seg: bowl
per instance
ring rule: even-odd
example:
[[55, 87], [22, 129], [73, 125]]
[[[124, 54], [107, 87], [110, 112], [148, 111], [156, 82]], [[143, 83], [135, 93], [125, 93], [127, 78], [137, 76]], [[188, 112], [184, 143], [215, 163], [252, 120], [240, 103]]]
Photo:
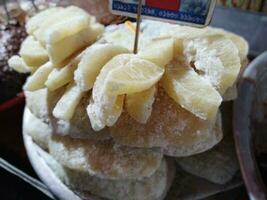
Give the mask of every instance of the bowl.
[[256, 156], [262, 152], [267, 152], [266, 144], [267, 144], [266, 136], [267, 114], [267, 109], [266, 105], [267, 101], [267, 52], [264, 52], [250, 63], [241, 76], [238, 88], [238, 97], [234, 103], [234, 117], [233, 121], [234, 127], [234, 134], [237, 153], [244, 182], [250, 199], [257, 200], [262, 200], [267, 199], [267, 191], [260, 171], [261, 163], [257, 161]]

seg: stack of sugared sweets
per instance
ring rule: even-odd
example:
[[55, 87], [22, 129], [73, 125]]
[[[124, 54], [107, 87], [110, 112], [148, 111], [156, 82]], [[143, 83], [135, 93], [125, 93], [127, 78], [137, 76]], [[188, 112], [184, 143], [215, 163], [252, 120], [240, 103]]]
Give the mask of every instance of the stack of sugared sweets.
[[95, 18], [79, 8], [71, 6], [66, 8], [55, 7], [41, 12], [27, 21], [26, 29], [29, 35], [22, 44], [19, 55], [10, 58], [9, 65], [15, 69], [32, 71], [24, 87], [27, 102], [24, 119], [24, 133], [30, 135], [35, 142], [49, 153], [50, 158], [57, 161], [54, 165], [54, 171], [65, 184], [74, 190], [89, 192], [97, 196], [117, 200], [152, 200], [164, 198], [172, 182], [175, 171], [172, 160], [185, 171], [217, 184], [224, 184], [232, 179], [238, 168], [233, 149], [223, 138], [220, 107], [223, 101], [233, 100], [236, 95], [236, 81], [242, 66], [246, 61], [248, 46], [244, 39], [236, 35], [219, 29], [209, 28], [200, 29], [151, 21], [142, 21], [138, 53], [132, 53], [135, 30], [135, 24], [130, 22], [123, 24], [104, 27], [95, 21]]

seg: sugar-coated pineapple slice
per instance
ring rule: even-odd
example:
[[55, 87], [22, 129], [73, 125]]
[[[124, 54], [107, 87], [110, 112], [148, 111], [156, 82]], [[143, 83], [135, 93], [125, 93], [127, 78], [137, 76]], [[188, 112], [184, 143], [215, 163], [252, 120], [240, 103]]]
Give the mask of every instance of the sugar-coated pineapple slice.
[[67, 64], [67, 65], [62, 68], [54, 68], [53, 71], [49, 74], [48, 78], [45, 83], [45, 84], [50, 91], [53, 91], [65, 85], [73, 80], [73, 75], [80, 61], [83, 54], [84, 53], [81, 53]]
[[181, 57], [182, 53], [183, 55], [184, 47], [184, 41], [189, 41], [193, 39], [198, 38], [208, 33], [210, 33], [207, 28], [200, 28], [202, 29], [186, 26], [177, 26], [173, 31], [171, 34], [174, 38], [174, 57]]
[[225, 32], [226, 36], [230, 38], [228, 39], [232, 39], [231, 40], [236, 46], [238, 48], [240, 60], [242, 62], [246, 59], [248, 54], [249, 48], [248, 42], [243, 38], [242, 37], [235, 34], [229, 32]]
[[106, 82], [105, 88], [107, 93], [114, 94], [130, 94], [143, 91], [149, 88], [159, 81], [162, 76], [165, 70], [161, 68], [153, 63], [143, 59], [141, 59], [133, 55], [132, 55], [126, 64], [119, 67], [111, 71], [107, 77]]
[[137, 121], [137, 122], [145, 124], [149, 118], [152, 112], [152, 106], [154, 102], [155, 98], [156, 87], [154, 86], [153, 86], [147, 90], [140, 92], [126, 95], [126, 109], [129, 115]]
[[180, 62], [173, 62], [167, 66], [166, 70], [161, 82], [163, 87], [168, 95], [184, 108], [202, 119], [207, 120], [214, 120], [216, 116], [219, 107], [222, 101], [222, 97], [220, 95], [212, 85], [206, 80], [200, 76], [191, 68], [187, 66]]
[[76, 82], [76, 83], [81, 89], [85, 91], [90, 90], [93, 86], [97, 76], [104, 65], [112, 58], [116, 55], [129, 52], [126, 48], [117, 45], [109, 44], [94, 44], [86, 49], [82, 58], [75, 73], [74, 78]]
[[80, 8], [71, 6], [58, 11], [53, 17], [47, 17], [39, 28], [35, 30], [33, 34], [36, 39], [47, 49], [50, 61], [55, 65], [62, 65], [66, 59], [83, 48], [94, 42], [99, 35], [103, 32], [103, 26], [96, 22], [94, 17], [92, 17]]
[[[133, 51], [134, 43], [134, 33], [131, 28], [129, 30], [128, 26], [123, 25], [125, 24], [119, 24], [115, 30], [113, 30], [109, 31], [109, 27], [107, 27], [107, 31], [104, 32], [103, 37], [104, 41], [108, 42], [109, 43], [119, 45], [127, 49], [132, 52]], [[140, 44], [142, 43], [140, 42], [139, 42]], [[141, 38], [140, 39], [141, 41]]]
[[240, 59], [241, 63], [242, 62], [246, 59], [248, 54], [249, 48], [248, 42], [242, 37], [231, 32], [229, 32], [219, 28], [212, 28], [208, 27], [210, 28], [205, 28], [209, 31], [205, 34], [208, 35], [216, 35], [220, 34], [226, 37], [232, 41], [236, 46], [238, 50]]
[[53, 116], [57, 118], [58, 119], [66, 120], [70, 120], [72, 117], [76, 108], [76, 107], [80, 101], [84, 93], [85, 92], [81, 91], [79, 87], [74, 83], [70, 83], [67, 88], [65, 92], [58, 102], [53, 110]]
[[46, 47], [47, 47], [48, 54], [51, 61], [53, 63], [56, 65], [60, 65], [60, 64], [64, 63], [65, 60], [78, 51], [84, 48], [95, 41], [99, 35], [103, 32], [103, 26], [99, 24], [100, 25], [96, 24], [89, 27], [77, 33], [57, 42], [52, 44], [48, 43]]
[[33, 34], [33, 32], [39, 28], [44, 22], [44, 21], [48, 19], [48, 18], [55, 19], [54, 16], [56, 14], [64, 8], [60, 7], [51, 7], [53, 8], [49, 8], [41, 12], [40, 12], [34, 16], [29, 19], [26, 24], [26, 30], [28, 34]]
[[112, 115], [109, 115], [106, 120], [106, 125], [109, 126], [110, 126], [114, 125], [121, 114], [123, 110], [124, 100], [125, 96], [124, 95], [120, 95], [118, 96], [117, 96], [116, 100], [113, 106], [112, 105], [112, 109], [111, 111]]
[[46, 43], [53, 44], [57, 42], [75, 34], [80, 31], [85, 29], [89, 26], [90, 18], [87, 16], [78, 16], [80, 15], [76, 16], [70, 17], [70, 19], [62, 21], [56, 24], [48, 29], [45, 36], [46, 36], [45, 41]]
[[221, 95], [223, 95], [227, 89], [233, 85], [239, 73], [241, 65], [237, 47], [231, 40], [224, 36], [220, 34], [216, 34], [214, 35], [210, 35], [187, 41], [184, 42], [185, 50], [184, 48], [184, 53], [187, 59], [187, 62], [193, 64], [193, 67], [197, 70], [200, 75], [206, 79], [218, 90]]
[[115, 122], [119, 117], [117, 112], [113, 114], [113, 109], [112, 109], [116, 103], [117, 98], [115, 94], [113, 95], [109, 95], [105, 93], [105, 89], [103, 86], [103, 84], [109, 73], [113, 70], [122, 66], [120, 65], [125, 65], [132, 55], [128, 54], [123, 54], [118, 56], [117, 56], [112, 59], [102, 68], [100, 73], [95, 82], [90, 103], [87, 108], [87, 112], [89, 117], [92, 128], [96, 131], [98, 131], [102, 129], [107, 125], [106, 120], [108, 118], [113, 118]]
[[[73, 6], [69, 6], [69, 7], [62, 9], [58, 10], [54, 15], [49, 16], [46, 18], [44, 20], [41, 24], [38, 29], [35, 30], [33, 34], [36, 39], [43, 45], [45, 46], [47, 37], [47, 35], [53, 27], [65, 22], [67, 22], [73, 18], [74, 18], [77, 16], [84, 17], [88, 19], [91, 17], [85, 12], [85, 11], [80, 8]], [[73, 32], [76, 30], [70, 30]]]
[[106, 122], [106, 120], [113, 116], [113, 111], [112, 109], [118, 95], [130, 94], [143, 91], [150, 88], [162, 77], [164, 71], [165, 70], [150, 62], [140, 58], [134, 55], [128, 54], [121, 54], [116, 56], [107, 63], [102, 69], [98, 77], [97, 78], [93, 88], [92, 100], [87, 109], [88, 114], [90, 118], [91, 123], [94, 130], [100, 130], [108, 124], [111, 126], [112, 124]]
[[22, 58], [16, 55], [14, 56], [12, 56], [8, 61], [9, 68], [10, 67], [14, 70], [20, 73], [28, 73], [34, 70], [36, 68], [31, 68], [28, 66], [27, 65]]
[[52, 63], [51, 62], [47, 62], [47, 63], [38, 68], [33, 75], [30, 76], [27, 80], [24, 86], [24, 90], [31, 91], [37, 90], [45, 87], [45, 83], [47, 79], [47, 78], [53, 69], [54, 67]]
[[28, 66], [37, 67], [38, 67], [47, 62], [48, 60], [48, 55], [46, 49], [37, 41], [32, 37], [34, 36], [28, 36], [23, 42], [21, 46], [19, 54], [21, 54], [20, 55]]
[[102, 104], [102, 107], [95, 104], [93, 100], [91, 98], [91, 101], [87, 108], [87, 113], [89, 117], [91, 126], [95, 131], [99, 131], [103, 129], [106, 126], [113, 126], [116, 122], [120, 116], [123, 110], [124, 100], [125, 96], [124, 95], [120, 95], [118, 96], [109, 96], [105, 98], [110, 101], [109, 102], [109, 103]]
[[138, 54], [139, 57], [150, 61], [161, 67], [165, 67], [173, 58], [174, 46], [174, 42], [173, 38], [160, 38], [158, 39], [152, 40], [150, 44], [142, 49]]

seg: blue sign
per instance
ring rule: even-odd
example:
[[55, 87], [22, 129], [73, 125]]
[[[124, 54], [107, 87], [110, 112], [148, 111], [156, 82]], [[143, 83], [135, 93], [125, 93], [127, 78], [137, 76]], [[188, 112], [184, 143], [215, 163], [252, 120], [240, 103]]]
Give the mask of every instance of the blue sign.
[[[142, 18], [149, 18], [183, 24], [187, 24], [195, 26], [201, 27], [205, 26], [209, 24], [211, 19], [216, 2], [216, 0], [142, 0]], [[138, 5], [138, 0], [110, 0], [110, 9], [112, 13], [122, 15], [133, 17], [137, 17], [136, 16]]]

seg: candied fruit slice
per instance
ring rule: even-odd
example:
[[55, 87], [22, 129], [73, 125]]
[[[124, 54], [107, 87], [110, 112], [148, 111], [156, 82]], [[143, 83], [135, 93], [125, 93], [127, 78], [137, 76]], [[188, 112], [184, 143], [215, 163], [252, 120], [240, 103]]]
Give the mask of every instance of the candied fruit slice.
[[[113, 105], [114, 105], [118, 95], [130, 94], [143, 91], [153, 86], [160, 79], [164, 71], [165, 70], [150, 62], [130, 54], [122, 54], [116, 56], [107, 63], [102, 69], [94, 84], [93, 91], [92, 100], [89, 105], [87, 109], [88, 114], [90, 118], [91, 123], [94, 130], [100, 130], [106, 126], [106, 125], [110, 126], [114, 125], [111, 123], [107, 123], [107, 119], [111, 116], [113, 116]], [[113, 123], [117, 122], [114, 119]]]
[[132, 118], [141, 123], [145, 124], [149, 118], [152, 112], [152, 106], [154, 102], [155, 98], [156, 88], [157, 87], [153, 86], [147, 90], [138, 93], [128, 94], [126, 97], [126, 109], [128, 113]]
[[200, 76], [191, 68], [185, 65], [181, 62], [175, 62], [170, 63], [166, 68], [165, 73], [161, 81], [161, 83], [167, 94], [176, 102], [184, 108], [202, 119], [206, 120], [213, 120], [216, 116], [219, 107], [222, 101], [222, 97], [220, 95], [212, 85], [206, 80]]
[[34, 67], [38, 67], [42, 65], [48, 61], [48, 55], [46, 49], [37, 41], [32, 37], [34, 36], [28, 36], [23, 42], [21, 46], [19, 54], [28, 66]]
[[52, 72], [49, 74], [48, 78], [45, 83], [45, 84], [49, 90], [53, 91], [65, 85], [73, 80], [73, 74], [77, 67], [80, 60], [81, 60], [82, 54], [83, 53], [81, 53], [67, 64], [67, 65], [61, 68], [54, 68]]
[[76, 108], [84, 94], [84, 92], [80, 90], [80, 88], [74, 83], [70, 83], [67, 87], [65, 92], [58, 102], [53, 110], [53, 116], [57, 118], [57, 119], [70, 120], [72, 117], [74, 113]]
[[227, 89], [233, 85], [236, 80], [239, 73], [241, 67], [240, 60], [237, 47], [231, 40], [226, 37], [222, 35], [211, 35], [183, 42], [185, 47], [184, 51], [188, 64], [191, 64], [197, 70], [199, 74], [206, 79], [218, 90], [221, 95], [223, 95]]
[[47, 63], [39, 67], [34, 73], [34, 74], [29, 77], [26, 82], [24, 86], [24, 90], [32, 91], [40, 89], [45, 87], [45, 83], [49, 75], [54, 68], [54, 66], [51, 62], [47, 62]]
[[116, 55], [129, 52], [128, 51], [128, 50], [123, 47], [117, 45], [109, 44], [94, 44], [86, 49], [82, 58], [75, 73], [75, 74], [74, 78], [77, 84], [81, 89], [85, 91], [90, 90], [93, 86], [96, 79], [96, 78], [100, 72], [100, 71], [105, 64]]
[[174, 47], [174, 42], [172, 38], [165, 38], [161, 39], [157, 39], [153, 40], [144, 48], [140, 51], [137, 53], [138, 57], [148, 60], [163, 68], [164, 67], [173, 59]]

